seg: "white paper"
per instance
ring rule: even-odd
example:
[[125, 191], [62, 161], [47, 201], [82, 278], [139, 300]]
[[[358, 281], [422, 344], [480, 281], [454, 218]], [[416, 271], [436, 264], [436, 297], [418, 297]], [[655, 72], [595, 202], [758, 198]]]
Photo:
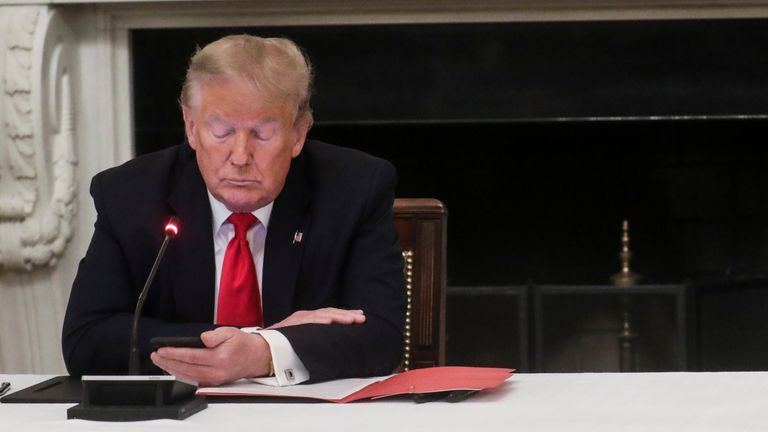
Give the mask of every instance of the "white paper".
[[[339, 400], [364, 388], [374, 383], [387, 379], [392, 375], [379, 377], [342, 379], [312, 384], [302, 384], [290, 386], [280, 386], [268, 385], [252, 380], [242, 379], [230, 384], [216, 387], [206, 387], [198, 389], [198, 394], [215, 395], [272, 396], [308, 398], [327, 400]], [[264, 379], [257, 379], [263, 382]]]

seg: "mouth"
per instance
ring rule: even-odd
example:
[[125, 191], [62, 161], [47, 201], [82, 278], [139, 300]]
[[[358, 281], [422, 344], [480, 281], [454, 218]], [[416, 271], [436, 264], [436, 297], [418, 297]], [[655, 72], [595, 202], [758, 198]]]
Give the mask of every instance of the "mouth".
[[256, 185], [259, 181], [248, 179], [227, 178], [222, 181], [226, 184], [237, 187], [246, 187]]

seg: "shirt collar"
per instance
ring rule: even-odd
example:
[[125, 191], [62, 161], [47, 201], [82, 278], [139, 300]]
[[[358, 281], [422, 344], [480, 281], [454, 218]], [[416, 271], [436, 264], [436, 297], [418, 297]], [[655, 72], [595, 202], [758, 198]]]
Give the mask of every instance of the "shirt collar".
[[[226, 206], [215, 198], [210, 191], [207, 191], [212, 212], [213, 220], [213, 229], [214, 235], [232, 213]], [[266, 229], [268, 226], [274, 202], [274, 201], [252, 212]]]

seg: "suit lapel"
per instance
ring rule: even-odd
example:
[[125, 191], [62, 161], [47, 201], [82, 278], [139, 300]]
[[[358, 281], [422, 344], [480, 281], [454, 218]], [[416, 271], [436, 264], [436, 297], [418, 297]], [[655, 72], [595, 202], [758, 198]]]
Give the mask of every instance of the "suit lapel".
[[213, 314], [215, 279], [215, 265], [212, 226], [212, 215], [205, 185], [197, 165], [194, 152], [186, 144], [180, 152], [175, 178], [169, 192], [168, 203], [179, 218], [180, 234], [169, 247], [169, 258], [172, 262], [171, 278], [177, 306], [176, 315], [183, 319], [207, 322], [213, 322]]
[[[307, 175], [307, 164], [304, 156], [300, 155], [292, 161], [291, 167], [284, 187], [274, 204], [266, 238], [262, 282], [262, 298], [265, 326], [268, 326], [285, 318], [293, 311], [294, 293], [305, 242], [303, 238], [309, 227], [309, 187]], [[297, 232], [303, 237], [295, 239]]]

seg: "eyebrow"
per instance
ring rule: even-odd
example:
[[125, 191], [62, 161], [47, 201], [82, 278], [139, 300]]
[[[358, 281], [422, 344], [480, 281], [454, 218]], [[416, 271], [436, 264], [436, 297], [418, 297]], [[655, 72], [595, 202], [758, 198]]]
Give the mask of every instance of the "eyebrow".
[[[216, 114], [211, 114], [205, 119], [205, 123], [209, 125], [215, 123], [222, 123], [228, 126], [238, 125], [238, 122], [234, 121], [221, 117]], [[278, 118], [272, 117], [268, 117], [266, 118], [257, 120], [247, 125], [248, 127], [261, 126], [267, 125], [279, 122]]]

